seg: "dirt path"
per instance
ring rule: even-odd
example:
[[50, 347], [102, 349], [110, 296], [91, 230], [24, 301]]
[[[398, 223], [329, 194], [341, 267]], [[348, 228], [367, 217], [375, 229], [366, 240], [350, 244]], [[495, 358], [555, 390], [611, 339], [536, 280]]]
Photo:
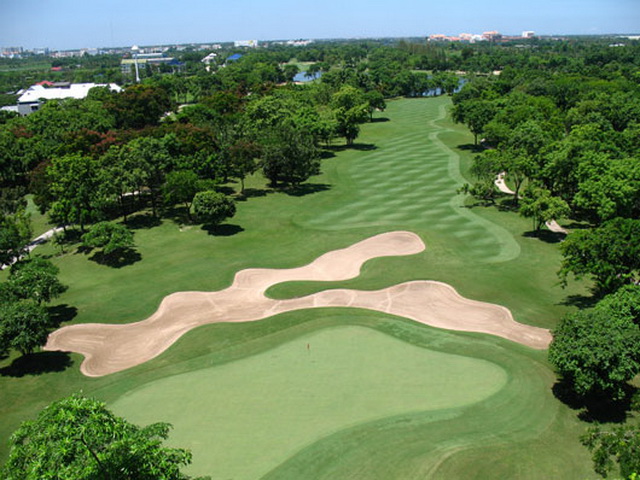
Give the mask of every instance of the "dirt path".
[[[28, 254], [32, 251], [38, 246], [46, 242], [56, 234], [59, 232], [63, 231], [64, 227], [57, 227], [52, 229], [51, 229], [37, 237], [29, 243], [26, 247]], [[18, 260], [17, 258], [7, 264], [0, 265], [0, 271], [10, 266]]]
[[328, 252], [306, 266], [290, 269], [247, 269], [237, 273], [231, 286], [218, 292], [179, 292], [165, 297], [155, 313], [141, 322], [123, 325], [101, 324], [80, 324], [61, 328], [50, 335], [44, 350], [72, 351], [85, 355], [81, 370], [86, 376], [100, 376], [120, 371], [148, 361], [163, 352], [185, 333], [200, 325], [221, 322], [243, 322], [260, 320], [280, 313], [303, 309], [329, 307], [346, 307], [370, 309], [408, 318], [432, 326], [449, 329], [493, 334], [538, 349], [545, 349], [552, 338], [547, 330], [517, 323], [506, 308], [461, 297], [453, 288], [443, 283], [428, 281], [415, 281], [401, 284], [377, 291], [362, 291], [342, 289], [324, 291], [307, 296], [286, 300], [273, 300], [263, 295], [269, 287], [286, 281], [339, 281], [357, 277], [363, 264], [372, 258], [415, 254], [424, 250], [425, 246], [420, 237], [410, 232], [399, 231], [374, 236], [344, 249]]

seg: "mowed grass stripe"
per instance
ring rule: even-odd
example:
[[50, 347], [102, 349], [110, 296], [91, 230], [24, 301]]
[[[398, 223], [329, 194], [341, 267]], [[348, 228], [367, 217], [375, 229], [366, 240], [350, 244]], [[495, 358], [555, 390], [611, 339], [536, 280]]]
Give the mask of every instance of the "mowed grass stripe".
[[[513, 259], [520, 253], [519, 246], [506, 230], [465, 210], [462, 203], [464, 198], [455, 193], [464, 180], [459, 170], [459, 156], [440, 140], [439, 136], [445, 129], [437, 123], [446, 116], [445, 106], [430, 99], [402, 105], [402, 115], [396, 119], [394, 109], [397, 104], [390, 104], [389, 115], [395, 124], [393, 128], [396, 135], [374, 138], [375, 150], [363, 154], [348, 162], [343, 171], [352, 183], [349, 194], [337, 197], [333, 209], [304, 220], [302, 224], [315, 228], [331, 230], [348, 229], [357, 227], [404, 224], [422, 230], [444, 231], [443, 225], [457, 230], [452, 234], [455, 238], [469, 240], [460, 246], [470, 255], [481, 261], [493, 262]], [[363, 136], [367, 141], [372, 135]]]

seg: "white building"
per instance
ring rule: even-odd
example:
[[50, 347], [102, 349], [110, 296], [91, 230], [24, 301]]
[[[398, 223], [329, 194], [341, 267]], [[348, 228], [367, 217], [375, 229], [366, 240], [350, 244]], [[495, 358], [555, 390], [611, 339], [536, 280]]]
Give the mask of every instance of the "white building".
[[522, 34], [522, 38], [534, 38], [535, 36], [535, 32], [533, 31], [523, 31]]
[[114, 83], [107, 84], [83, 83], [81, 84], [67, 84], [62, 86], [52, 87], [46, 87], [42, 85], [34, 85], [27, 89], [18, 99], [17, 107], [20, 115], [27, 115], [38, 110], [45, 101], [55, 99], [63, 99], [67, 98], [82, 99], [86, 98], [90, 89], [96, 87], [107, 87], [116, 92], [122, 91], [122, 88]]
[[235, 48], [240, 47], [257, 48], [258, 46], [258, 40], [242, 40], [238, 41], [235, 41], [234, 44]]

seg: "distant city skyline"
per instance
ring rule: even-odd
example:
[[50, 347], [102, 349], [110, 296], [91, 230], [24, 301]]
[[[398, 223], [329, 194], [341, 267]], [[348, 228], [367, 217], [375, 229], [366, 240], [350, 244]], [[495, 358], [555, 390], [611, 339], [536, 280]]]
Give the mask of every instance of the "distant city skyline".
[[245, 39], [256, 39], [262, 41], [305, 38], [322, 39], [335, 38], [424, 37], [433, 34], [455, 35], [495, 30], [508, 35], [519, 35], [522, 31], [533, 30], [539, 35], [640, 34], [640, 0], [462, 0], [451, 2], [439, 0], [325, 0], [321, 2], [285, 0], [232, 2], [216, 0], [157, 0], [153, 2], [134, 0], [0, 0], [0, 47], [20, 46], [29, 49], [44, 47], [58, 50], [148, 45], [223, 42]]

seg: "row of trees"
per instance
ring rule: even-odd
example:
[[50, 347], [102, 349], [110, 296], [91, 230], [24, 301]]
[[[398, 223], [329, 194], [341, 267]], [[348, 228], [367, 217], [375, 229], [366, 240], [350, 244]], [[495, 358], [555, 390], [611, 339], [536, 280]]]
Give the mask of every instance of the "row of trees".
[[[553, 332], [548, 358], [564, 384], [587, 405], [604, 405], [606, 409], [627, 398], [634, 389], [629, 384], [640, 372], [640, 160], [640, 86], [637, 82], [640, 63], [634, 49], [618, 50], [613, 47], [578, 47], [567, 49], [563, 68], [548, 68], [552, 61], [535, 68], [526, 63], [504, 70], [500, 76], [472, 79], [454, 98], [453, 118], [466, 124], [474, 136], [478, 153], [470, 170], [477, 181], [464, 189], [487, 202], [495, 201], [495, 178], [504, 171], [515, 192], [512, 202], [522, 215], [533, 219], [535, 231], [541, 229], [546, 221], [568, 217], [587, 227], [571, 232], [561, 244], [562, 260], [558, 275], [565, 285], [571, 276], [588, 278], [593, 281], [595, 297], [600, 299], [594, 307], [568, 314]], [[592, 428], [583, 436], [583, 443], [592, 451], [596, 471], [605, 477], [617, 468], [625, 479], [640, 472], [640, 428], [632, 423], [615, 429]]]

